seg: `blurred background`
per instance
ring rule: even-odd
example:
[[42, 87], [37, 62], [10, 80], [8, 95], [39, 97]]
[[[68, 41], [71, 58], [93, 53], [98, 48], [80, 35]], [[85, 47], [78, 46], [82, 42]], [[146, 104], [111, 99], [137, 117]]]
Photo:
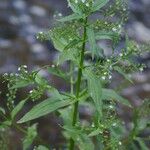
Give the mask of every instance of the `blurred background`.
[[[66, 0], [0, 0], [0, 73], [1, 75], [7, 72], [17, 72], [18, 67], [21, 65], [27, 65], [31, 69], [48, 64], [51, 65], [56, 55], [56, 51], [50, 42], [40, 42], [35, 38], [37, 32], [43, 31], [51, 27], [53, 23], [53, 17], [56, 12], [61, 13], [65, 15], [69, 14], [70, 10], [67, 6]], [[130, 10], [129, 19], [126, 25], [130, 37], [139, 43], [150, 43], [150, 0], [131, 0], [129, 4]], [[142, 73], [138, 72], [132, 75], [132, 77], [136, 84], [128, 85], [122, 91], [122, 95], [128, 98], [136, 107], [140, 104], [142, 99], [146, 98], [150, 98], [150, 54], [146, 53], [144, 56], [138, 59], [140, 62], [144, 63], [148, 66]], [[43, 122], [38, 127], [42, 126], [43, 130], [40, 134], [48, 141], [54, 145], [58, 142], [55, 141], [61, 141], [61, 137], [59, 137], [59, 127], [57, 126], [58, 120], [53, 116], [47, 117], [41, 120], [39, 118], [39, 122]], [[116, 74], [113, 78], [113, 81], [110, 87], [114, 87], [118, 86], [119, 80], [121, 83], [122, 77]], [[119, 113], [127, 119], [130, 119], [130, 114], [124, 114], [123, 111]], [[63, 87], [62, 83], [56, 80], [56, 84]], [[0, 84], [0, 91], [4, 91], [4, 86]], [[86, 109], [81, 111], [86, 114]], [[116, 84], [116, 78], [118, 82]], [[49, 128], [50, 125], [53, 128]], [[17, 136], [15, 135], [15, 136], [17, 140]], [[16, 143], [18, 142], [16, 139]]]

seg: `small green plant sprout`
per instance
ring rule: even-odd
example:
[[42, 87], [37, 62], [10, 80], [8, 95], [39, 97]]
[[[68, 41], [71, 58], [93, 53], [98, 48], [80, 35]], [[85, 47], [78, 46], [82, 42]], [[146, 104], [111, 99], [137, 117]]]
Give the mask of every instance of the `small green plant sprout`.
[[[124, 28], [124, 25], [128, 18], [128, 2], [125, 0], [115, 0], [111, 1], [107, 0], [68, 0], [68, 6], [72, 11], [71, 15], [63, 17], [61, 14], [55, 15], [55, 20], [54, 27], [47, 31], [37, 33], [37, 40], [50, 41], [58, 52], [58, 56], [51, 66], [45, 66], [39, 70], [28, 72], [26, 66], [21, 66], [18, 70], [19, 74], [5, 74], [4, 77], [8, 83], [7, 106], [8, 112], [6, 116], [5, 111], [2, 107], [0, 111], [4, 119], [1, 123], [0, 129], [13, 126], [20, 130], [25, 134], [23, 142], [23, 149], [26, 150], [31, 146], [34, 140], [38, 141], [40, 138], [36, 130], [37, 124], [33, 124], [32, 120], [43, 116], [53, 112], [57, 112], [58, 116], [64, 121], [60, 126], [62, 130], [62, 136], [66, 139], [64, 145], [67, 150], [73, 150], [77, 149], [84, 150], [101, 150], [133, 149], [137, 150], [137, 145], [143, 150], [148, 150], [144, 138], [140, 137], [139, 133], [147, 127], [149, 122], [145, 119], [144, 126], [140, 129], [139, 120], [143, 119], [141, 116], [143, 112], [142, 108], [147, 106], [148, 101], [145, 101], [140, 107], [135, 109], [129, 101], [118, 94], [118, 90], [107, 88], [109, 83], [113, 80], [113, 73], [117, 72], [123, 76], [129, 83], [133, 84], [130, 74], [138, 71], [142, 71], [145, 66], [134, 61], [136, 57], [141, 56], [143, 49], [135, 41], [130, 40]], [[118, 107], [118, 104], [126, 106], [129, 109], [135, 111], [133, 121], [134, 126], [128, 134], [127, 133], [125, 126], [122, 122], [123, 120], [118, 117], [116, 108]], [[65, 90], [56, 89], [53, 84], [39, 73], [41, 69], [45, 69], [50, 74], [63, 79], [70, 88], [70, 90]], [[17, 105], [15, 101], [15, 96], [19, 89], [26, 87], [31, 90], [27, 92], [25, 99], [20, 101]], [[18, 119], [17, 115], [31, 99], [35, 105], [24, 116]], [[88, 120], [83, 120], [79, 113], [82, 107], [90, 109], [90, 114]], [[52, 149], [43, 142], [34, 148], [37, 150], [43, 150]], [[66, 71], [61, 67], [66, 63], [67, 68]], [[47, 99], [43, 100], [43, 95], [47, 95]], [[105, 46], [99, 44], [105, 41]], [[59, 149], [62, 149], [62, 145], [58, 145]], [[149, 114], [144, 112], [146, 118]], [[121, 40], [124, 44], [120, 47]], [[95, 20], [94, 13], [97, 16]], [[109, 49], [109, 53], [105, 52]], [[146, 112], [149, 112], [148, 107]]]

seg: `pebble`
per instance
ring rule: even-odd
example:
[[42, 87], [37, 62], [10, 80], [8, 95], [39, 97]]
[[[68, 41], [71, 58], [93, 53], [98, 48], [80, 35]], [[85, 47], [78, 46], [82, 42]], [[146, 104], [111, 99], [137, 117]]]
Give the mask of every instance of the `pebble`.
[[45, 17], [47, 13], [45, 9], [41, 7], [37, 6], [34, 6], [30, 7], [30, 13], [33, 15], [40, 17]]

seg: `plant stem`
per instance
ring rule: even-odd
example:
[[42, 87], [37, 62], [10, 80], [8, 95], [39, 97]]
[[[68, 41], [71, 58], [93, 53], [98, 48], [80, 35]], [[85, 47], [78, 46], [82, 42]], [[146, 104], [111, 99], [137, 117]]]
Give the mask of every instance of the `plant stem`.
[[[82, 74], [83, 64], [84, 60], [84, 56], [86, 41], [85, 43], [86, 39], [86, 33], [87, 35], [86, 31], [87, 33], [86, 28], [87, 23], [87, 19], [86, 17], [84, 24], [83, 39], [82, 52], [81, 50], [80, 64], [78, 70], [78, 76], [76, 86], [76, 98], [78, 99], [80, 91], [81, 80]], [[73, 115], [72, 126], [75, 126], [77, 118], [78, 110], [78, 103], [79, 105], [78, 100], [74, 105], [74, 110]], [[75, 143], [73, 139], [71, 137], [70, 141], [70, 145], [69, 150], [74, 150], [74, 147]]]
[[70, 93], [73, 94], [74, 92], [74, 85], [73, 81], [74, 83], [73, 78], [73, 64], [74, 63], [70, 62], [70, 75], [71, 73], [70, 82]]

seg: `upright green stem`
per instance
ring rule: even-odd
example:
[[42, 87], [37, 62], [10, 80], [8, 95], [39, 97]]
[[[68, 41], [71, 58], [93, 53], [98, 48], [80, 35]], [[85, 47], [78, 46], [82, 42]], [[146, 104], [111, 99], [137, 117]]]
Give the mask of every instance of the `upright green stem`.
[[[76, 98], [80, 97], [79, 96], [80, 90], [81, 81], [82, 73], [84, 58], [85, 47], [86, 41], [86, 33], [87, 35], [86, 31], [87, 33], [86, 28], [87, 23], [87, 19], [86, 17], [84, 24], [83, 39], [82, 52], [81, 50], [80, 64], [78, 70], [78, 76], [76, 86]], [[77, 118], [78, 110], [78, 100], [74, 105], [74, 110], [73, 115], [72, 126], [75, 126]], [[71, 137], [70, 141], [70, 145], [69, 150], [74, 150], [74, 147], [75, 143], [73, 139]]]
[[74, 91], [74, 85], [73, 81], [74, 83], [73, 78], [73, 64], [74, 63], [70, 62], [70, 75], [71, 73], [70, 82], [70, 91], [72, 95]]

